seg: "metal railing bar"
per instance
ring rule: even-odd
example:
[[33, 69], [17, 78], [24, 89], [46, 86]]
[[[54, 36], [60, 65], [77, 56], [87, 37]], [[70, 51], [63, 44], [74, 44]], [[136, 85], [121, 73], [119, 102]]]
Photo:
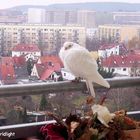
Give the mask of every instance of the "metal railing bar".
[[[63, 81], [61, 82], [55, 82], [47, 83], [41, 82], [43, 83], [24, 84], [20, 85], [8, 85], [0, 86], [0, 97], [18, 96], [29, 95], [37, 95], [42, 94], [55, 93], [59, 92], [76, 91], [85, 91], [87, 90], [86, 85], [84, 81], [77, 83], [69, 81]], [[115, 78], [107, 79], [107, 80], [110, 84], [111, 88], [120, 88], [127, 87], [140, 86], [140, 77], [134, 77], [126, 78], [122, 77], [124, 78]], [[99, 89], [103, 88], [102, 86], [95, 84], [94, 83], [94, 87], [97, 89]]]
[[41, 126], [47, 124], [53, 123], [57, 122], [54, 120], [50, 120], [52, 121], [44, 121], [40, 122], [28, 123], [20, 124], [10, 125], [4, 126], [0, 126], [0, 131], [3, 130], [10, 130], [14, 128], [15, 129], [22, 128], [26, 127], [24, 128], [28, 127]]

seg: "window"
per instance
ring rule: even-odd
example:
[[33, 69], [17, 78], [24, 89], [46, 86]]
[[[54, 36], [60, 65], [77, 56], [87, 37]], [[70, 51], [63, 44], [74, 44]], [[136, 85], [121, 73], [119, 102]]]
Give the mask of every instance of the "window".
[[123, 71], [126, 71], [126, 68], [123, 68]]
[[112, 69], [113, 73], [115, 70], [113, 67]]

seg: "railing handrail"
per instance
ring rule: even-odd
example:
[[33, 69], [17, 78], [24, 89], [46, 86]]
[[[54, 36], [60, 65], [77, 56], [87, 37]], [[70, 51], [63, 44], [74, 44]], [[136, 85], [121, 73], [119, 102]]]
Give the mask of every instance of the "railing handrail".
[[[29, 95], [37, 95], [42, 94], [55, 93], [59, 92], [76, 91], [84, 91], [86, 90], [86, 86], [85, 81], [79, 82], [80, 83], [76, 83], [69, 81], [60, 81], [62, 82], [58, 82], [44, 83], [45, 82], [39, 83], [26, 84], [8, 85], [4, 85], [0, 86], [0, 97], [18, 96]], [[139, 86], [140, 84], [140, 77], [122, 77], [118, 78], [111, 78], [106, 80], [110, 83], [111, 88], [115, 88], [128, 87]], [[103, 88], [102, 86], [95, 84], [94, 85], [94, 86], [96, 89]]]
[[35, 122], [30, 123], [18, 124], [12, 125], [2, 126], [1, 125], [0, 130], [10, 130], [14, 128], [16, 129], [19, 128], [30, 127], [37, 126], [41, 126], [47, 124], [54, 123], [57, 121], [53, 120], [51, 120], [49, 121]]

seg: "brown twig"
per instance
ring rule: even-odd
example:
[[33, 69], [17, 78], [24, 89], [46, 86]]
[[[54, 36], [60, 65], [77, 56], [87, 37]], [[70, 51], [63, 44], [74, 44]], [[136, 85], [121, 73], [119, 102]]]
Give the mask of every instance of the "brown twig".
[[55, 120], [56, 120], [56, 122], [66, 127], [67, 128], [68, 128], [67, 124], [62, 120], [55, 114], [51, 112], [47, 112], [47, 115], [51, 117]]

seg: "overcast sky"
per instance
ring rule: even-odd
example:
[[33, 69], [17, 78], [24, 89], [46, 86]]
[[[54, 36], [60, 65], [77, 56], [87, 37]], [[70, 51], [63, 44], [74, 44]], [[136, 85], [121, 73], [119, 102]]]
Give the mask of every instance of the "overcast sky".
[[34, 5], [47, 5], [57, 3], [69, 3], [84, 2], [123, 2], [136, 3], [140, 3], [140, 0], [0, 0], [0, 9], [2, 9], [11, 7], [19, 5], [31, 5], [29, 4]]

